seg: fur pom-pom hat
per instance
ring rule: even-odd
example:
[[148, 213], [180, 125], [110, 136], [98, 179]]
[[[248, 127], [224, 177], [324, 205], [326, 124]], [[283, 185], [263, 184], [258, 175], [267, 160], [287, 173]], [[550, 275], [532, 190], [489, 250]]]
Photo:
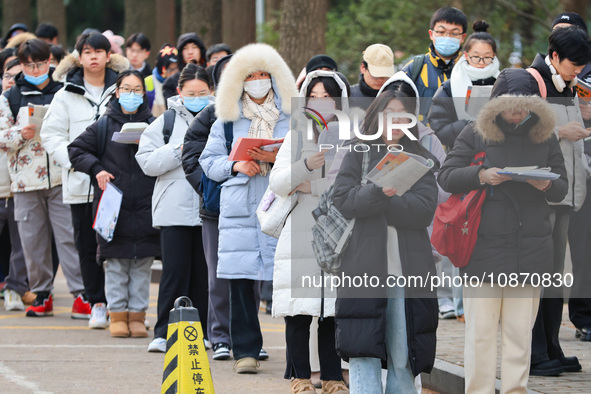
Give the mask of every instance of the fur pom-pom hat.
[[280, 106], [280, 110], [285, 114], [291, 114], [291, 97], [298, 97], [294, 76], [285, 61], [273, 47], [262, 43], [257, 43], [244, 46], [235, 53], [223, 71], [221, 79], [216, 91], [216, 116], [225, 122], [233, 122], [239, 119], [241, 112], [240, 100], [244, 90], [244, 81], [248, 75], [256, 71], [267, 71], [271, 76], [272, 86], [276, 96], [276, 101]]

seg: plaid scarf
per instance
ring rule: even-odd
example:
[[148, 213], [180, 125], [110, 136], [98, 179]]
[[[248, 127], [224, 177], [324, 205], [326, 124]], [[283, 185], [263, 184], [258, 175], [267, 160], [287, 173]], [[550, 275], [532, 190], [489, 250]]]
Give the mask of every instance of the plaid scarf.
[[[255, 103], [245, 91], [242, 98], [243, 110], [243, 115], [251, 121], [248, 133], [248, 138], [255, 138], [272, 139], [273, 137], [274, 128], [279, 118], [280, 114], [274, 103], [274, 93], [271, 88], [265, 100], [261, 105]], [[271, 168], [269, 163], [265, 162], [259, 162], [261, 170], [260, 174], [265, 177], [269, 172]]]

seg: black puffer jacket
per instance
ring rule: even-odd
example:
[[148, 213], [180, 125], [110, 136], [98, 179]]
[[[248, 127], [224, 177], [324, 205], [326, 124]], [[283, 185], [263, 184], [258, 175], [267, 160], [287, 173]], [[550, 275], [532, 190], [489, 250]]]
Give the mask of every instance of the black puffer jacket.
[[[452, 149], [455, 141], [457, 137], [464, 128], [470, 122], [465, 119], [458, 119], [454, 104], [452, 97], [451, 86], [451, 81], [447, 79], [439, 88], [434, 95], [429, 112], [428, 121], [430, 128], [435, 131], [435, 134], [446, 147], [448, 151]], [[479, 86], [493, 85], [496, 79], [491, 77], [486, 79], [472, 81], [472, 85]]]
[[136, 114], [124, 114], [116, 98], [114, 97], [104, 115], [108, 117], [106, 143], [102, 157], [97, 157], [99, 153], [98, 140], [98, 121], [94, 123], [68, 146], [69, 157], [73, 168], [86, 173], [91, 176], [95, 189], [94, 208], [95, 213], [102, 191], [97, 184], [96, 175], [104, 169], [115, 177], [110, 181], [124, 194], [120, 212], [115, 231], [113, 240], [108, 242], [99, 236], [98, 240], [101, 258], [142, 258], [160, 255], [159, 231], [152, 227], [151, 199], [156, 178], [146, 176], [139, 166], [135, 158], [138, 148], [137, 144], [124, 144], [111, 141], [113, 134], [121, 130], [123, 124], [131, 122], [142, 122], [151, 123], [154, 119], [149, 109], [146, 98]]
[[[429, 172], [402, 196], [387, 197], [378, 186], [370, 182], [360, 187], [363, 152], [347, 153], [335, 182], [333, 200], [335, 205], [344, 216], [357, 218], [352, 235], [342, 259], [343, 274], [350, 276], [378, 276], [384, 285], [388, 273], [387, 260], [387, 226], [394, 226], [397, 230], [400, 256], [404, 276], [420, 276], [424, 278], [435, 275], [435, 268], [427, 228], [431, 222], [436, 208], [438, 192], [433, 173]], [[387, 288], [366, 288], [360, 289], [340, 287], [336, 303], [336, 344], [339, 355], [345, 359], [352, 357], [366, 357], [381, 358], [383, 365], [387, 359], [386, 346], [386, 320]], [[413, 373], [430, 372], [434, 362], [436, 346], [436, 331], [438, 323], [438, 311], [436, 295], [427, 289], [405, 288], [405, 302], [409, 360]], [[369, 167], [373, 168], [385, 155], [373, 147]]]
[[[553, 249], [550, 216], [552, 209], [547, 202], [561, 201], [567, 193], [567, 181], [563, 157], [554, 132], [555, 118], [553, 112], [545, 101], [538, 97], [518, 97], [538, 93], [537, 84], [524, 69], [506, 69], [499, 76], [492, 93], [493, 98], [480, 112], [475, 125], [471, 124], [463, 130], [439, 172], [438, 180], [443, 189], [452, 193], [462, 193], [481, 188], [478, 173], [483, 168], [528, 166], [551, 167], [553, 172], [560, 174], [560, 178], [552, 182], [548, 190], [542, 192], [525, 182], [507, 181], [495, 186], [486, 186], [487, 195], [482, 208], [477, 242], [469, 264], [461, 270], [464, 274], [480, 276], [485, 273], [494, 275], [493, 282], [499, 274], [552, 273]], [[530, 111], [531, 117], [520, 125], [509, 124], [501, 116], [502, 111], [521, 110]], [[471, 159], [480, 150], [477, 146], [483, 146], [486, 156], [483, 166], [470, 166]]]
[[[199, 163], [199, 159], [205, 147], [213, 124], [217, 118], [215, 114], [215, 104], [210, 104], [199, 113], [190, 124], [185, 136], [182, 155], [182, 165], [185, 172], [186, 179], [190, 183], [194, 190], [200, 194], [199, 189], [201, 179], [203, 172]], [[201, 200], [200, 209], [200, 216], [203, 218], [218, 219], [219, 215], [208, 211], [203, 207], [203, 203]]]

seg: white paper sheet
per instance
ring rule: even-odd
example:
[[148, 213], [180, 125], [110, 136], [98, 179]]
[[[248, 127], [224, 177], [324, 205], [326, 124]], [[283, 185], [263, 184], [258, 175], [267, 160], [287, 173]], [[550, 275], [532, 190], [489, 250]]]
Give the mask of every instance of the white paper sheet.
[[93, 228], [96, 232], [108, 242], [112, 241], [119, 214], [123, 195], [121, 191], [111, 183], [109, 182], [101, 197], [98, 205]]

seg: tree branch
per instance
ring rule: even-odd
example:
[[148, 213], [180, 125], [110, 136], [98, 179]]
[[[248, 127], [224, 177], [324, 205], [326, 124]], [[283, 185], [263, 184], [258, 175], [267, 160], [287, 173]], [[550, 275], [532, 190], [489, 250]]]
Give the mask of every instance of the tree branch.
[[513, 4], [508, 1], [504, 0], [493, 0], [497, 3], [509, 9], [519, 15], [536, 22], [540, 24], [549, 30], [551, 30], [551, 25], [546, 21], [540, 18], [533, 15], [520, 10]]

